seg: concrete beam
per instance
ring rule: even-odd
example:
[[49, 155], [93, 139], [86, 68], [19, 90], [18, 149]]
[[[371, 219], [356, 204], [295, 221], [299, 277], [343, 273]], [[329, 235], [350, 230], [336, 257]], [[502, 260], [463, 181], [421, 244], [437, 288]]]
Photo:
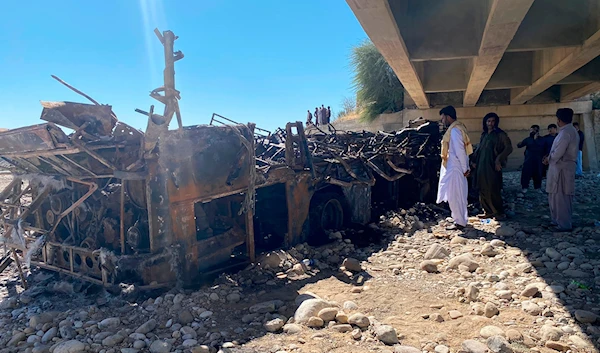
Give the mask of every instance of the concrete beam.
[[474, 106], [477, 102], [482, 92], [492, 76], [516, 32], [532, 4], [534, 0], [494, 0], [491, 7], [481, 43], [478, 56], [474, 60], [473, 66], [464, 97], [463, 106]]
[[[574, 110], [574, 114], [582, 114], [592, 112], [592, 101], [575, 101], [577, 102], [544, 104], [520, 105], [483, 106], [469, 107], [456, 107], [457, 115], [459, 119], [482, 119], [488, 112], [494, 112], [498, 114], [502, 120], [503, 117], [520, 117], [543, 116], [554, 116], [558, 108], [570, 108]], [[420, 117], [431, 120], [439, 120], [439, 109], [416, 110], [404, 109], [402, 112], [404, 121], [413, 120]]]
[[600, 55], [600, 31], [597, 31], [585, 41], [583, 45], [574, 49], [565, 57], [555, 65], [534, 81], [532, 85], [526, 88], [512, 97], [511, 104], [522, 104], [529, 100], [550, 87], [568, 76], [595, 58]]
[[389, 6], [388, 0], [346, 0], [356, 17], [367, 34], [386, 60], [390, 65], [403, 85], [405, 90], [411, 97], [419, 108], [424, 109], [429, 108], [429, 103], [419, 76], [410, 60], [408, 51]]
[[586, 95], [600, 91], [600, 82], [592, 82], [590, 83], [577, 84], [569, 85], [562, 85], [561, 88], [561, 99], [560, 97], [561, 102], [571, 101], [582, 97]]

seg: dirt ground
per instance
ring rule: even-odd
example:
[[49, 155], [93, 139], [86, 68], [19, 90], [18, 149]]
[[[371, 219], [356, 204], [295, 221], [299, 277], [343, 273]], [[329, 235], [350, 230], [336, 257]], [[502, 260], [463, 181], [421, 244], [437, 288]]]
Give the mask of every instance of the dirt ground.
[[[520, 190], [518, 173], [506, 173], [505, 178], [505, 198], [511, 218], [503, 224], [474, 220], [465, 232], [449, 232], [444, 230], [445, 220], [441, 213], [437, 219], [417, 219], [414, 212], [410, 210], [390, 214], [374, 227], [385, 233], [381, 242], [363, 247], [355, 247], [346, 239], [316, 249], [302, 244], [286, 253], [300, 261], [305, 256], [315, 258], [320, 264], [293, 276], [289, 269], [260, 270], [256, 268], [222, 276], [211, 285], [195, 290], [175, 290], [116, 297], [81, 284], [71, 285], [68, 292], [49, 291], [32, 299], [31, 289], [24, 292], [13, 265], [0, 276], [0, 302], [19, 297], [10, 310], [0, 311], [0, 345], [25, 331], [27, 337], [0, 352], [45, 352], [32, 348], [41, 347], [52, 350], [65, 339], [58, 335], [45, 345], [39, 343], [35, 330], [26, 331], [32, 316], [51, 309], [62, 313], [57, 320], [76, 322], [83, 309], [89, 319], [72, 338], [85, 344], [85, 351], [106, 353], [163, 352], [152, 348], [156, 341], [169, 342], [168, 352], [207, 352], [219, 349], [224, 352], [437, 352], [477, 352], [463, 347], [464, 340], [486, 341], [481, 329], [487, 326], [498, 327], [511, 344], [504, 352], [556, 352], [548, 342], [560, 342], [559, 349], [584, 352], [597, 352], [600, 330], [597, 321], [579, 320], [576, 310], [600, 316], [600, 265], [597, 242], [600, 232], [594, 222], [600, 219], [600, 178], [590, 175], [577, 181], [578, 196], [575, 203], [576, 228], [572, 234], [556, 234], [544, 228], [549, 219], [545, 194], [532, 190], [523, 196]], [[282, 316], [285, 321], [294, 315], [296, 296], [307, 292], [337, 305], [348, 314], [359, 312], [370, 318], [370, 328], [359, 331], [357, 337], [328, 328], [303, 328], [297, 333], [267, 333], [263, 327], [265, 322]], [[118, 335], [130, 335], [114, 346], [96, 338], [104, 332], [94, 323], [110, 317], [121, 317]], [[183, 311], [190, 311], [196, 319], [189, 325], [195, 330], [193, 344], [187, 345], [171, 321], [176, 322]], [[434, 260], [439, 270], [432, 273], [420, 269], [433, 243], [442, 246], [449, 254]], [[278, 311], [247, 318], [253, 304], [279, 299], [283, 305]], [[146, 336], [144, 348], [131, 336], [139, 325], [152, 317], [158, 322], [157, 328]], [[381, 325], [391, 325], [397, 333], [400, 343], [394, 346], [382, 343], [373, 331]], [[451, 259], [463, 254], [470, 254], [479, 267], [473, 272], [451, 267]], [[33, 285], [43, 276], [48, 289], [71, 280], [57, 277], [48, 282], [48, 272], [33, 270], [30, 278]], [[363, 270], [350, 272], [338, 269], [344, 257], [358, 258]], [[478, 312], [477, 307], [489, 304], [498, 308], [498, 313], [489, 317]], [[523, 294], [528, 285], [541, 283], [539, 292], [530, 297]], [[424, 223], [416, 229], [406, 230], [407, 221]], [[534, 314], [524, 308], [531, 302], [541, 309]], [[10, 182], [10, 176], [0, 174], [0, 187]], [[466, 298], [465, 289], [476, 288], [477, 296]], [[185, 298], [175, 305], [175, 294]], [[553, 248], [560, 252], [555, 258]]]

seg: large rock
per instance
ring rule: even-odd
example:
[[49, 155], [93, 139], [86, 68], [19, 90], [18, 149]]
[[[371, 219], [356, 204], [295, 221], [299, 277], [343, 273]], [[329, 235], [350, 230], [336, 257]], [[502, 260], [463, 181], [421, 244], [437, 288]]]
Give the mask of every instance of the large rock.
[[514, 329], [508, 329], [506, 332], [506, 338], [507, 338], [509, 342], [522, 342], [523, 340], [523, 336], [518, 330]]
[[125, 337], [117, 333], [118, 334], [108, 336], [102, 340], [102, 345], [109, 347], [115, 346], [116, 345], [122, 342], [125, 338]]
[[522, 310], [529, 314], [535, 316], [539, 315], [542, 311], [542, 308], [535, 303], [530, 301], [523, 301], [522, 304]]
[[466, 245], [468, 241], [468, 239], [463, 237], [457, 236], [456, 236], [451, 239], [450, 244], [456, 245], [454, 244]]
[[480, 329], [480, 336], [486, 339], [491, 337], [494, 336], [503, 336], [505, 335], [504, 331], [500, 328], [496, 326], [493, 326], [489, 325], [491, 326], [486, 326]]
[[481, 250], [480, 254], [485, 256], [492, 257], [496, 256], [498, 253], [491, 244], [484, 244]]
[[484, 308], [484, 315], [489, 318], [491, 318], [494, 316], [499, 314], [499, 310], [497, 306], [491, 302], [487, 302]]
[[10, 298], [5, 298], [4, 300], [0, 302], [0, 310], [12, 309], [17, 307], [18, 303], [18, 302], [17, 298], [13, 297], [8, 297]]
[[15, 346], [20, 342], [25, 340], [26, 338], [26, 334], [23, 332], [19, 332], [15, 334], [14, 334], [10, 340], [8, 341], [7, 346]]
[[556, 261], [560, 260], [562, 256], [558, 251], [553, 248], [546, 248], [545, 253], [545, 254], [553, 260]]
[[269, 332], [275, 332], [281, 329], [285, 324], [285, 323], [282, 319], [278, 318], [271, 320], [266, 322], [264, 325], [265, 329]]
[[108, 329], [113, 329], [119, 326], [121, 323], [120, 319], [117, 317], [113, 317], [102, 320], [98, 323], [98, 327], [103, 330]]
[[41, 342], [43, 343], [47, 343], [51, 341], [58, 333], [58, 329], [56, 327], [52, 327], [46, 331], [42, 337]]
[[358, 272], [362, 271], [362, 268], [360, 263], [357, 259], [351, 258], [347, 258], [343, 261], [342, 265], [346, 270], [354, 272]]
[[352, 326], [348, 324], [337, 324], [339, 325], [335, 325], [331, 326], [332, 331], [333, 330], [341, 333], [348, 332], [352, 331]]
[[189, 310], [181, 310], [178, 315], [178, 321], [180, 324], [185, 325], [189, 324], [194, 321], [194, 318], [192, 314]]
[[318, 317], [311, 317], [306, 323], [307, 326], [313, 328], [320, 328], [324, 326], [324, 320]]
[[581, 349], [583, 349], [591, 347], [591, 344], [583, 338], [576, 335], [573, 335], [569, 337], [569, 341], [572, 342], [576, 346]]
[[516, 230], [511, 227], [504, 225], [503, 225], [496, 229], [495, 234], [495, 235], [503, 237], [510, 237], [515, 235], [516, 234]]
[[434, 243], [429, 248], [425, 254], [424, 257], [425, 260], [440, 259], [444, 259], [449, 256], [450, 252], [442, 246], [440, 244]]
[[38, 315], [34, 315], [30, 318], [29, 323], [29, 327], [34, 328], [39, 324], [43, 324], [48, 323], [53, 321], [56, 316], [56, 313], [49, 312], [45, 312]]
[[400, 343], [399, 342], [396, 331], [392, 326], [386, 325], [381, 325], [375, 328], [375, 330], [376, 338], [382, 342], [388, 345], [392, 345]]
[[535, 283], [525, 286], [527, 287], [521, 292], [521, 296], [528, 297], [533, 297], [540, 292], [537, 286], [535, 286]]
[[504, 337], [500, 336], [493, 336], [488, 338], [486, 343], [491, 352], [496, 353], [513, 353], [513, 349], [511, 348], [510, 344]]
[[308, 322], [311, 317], [317, 317], [320, 311], [325, 308], [335, 307], [335, 305], [329, 302], [322, 299], [310, 299], [305, 301], [299, 306], [294, 315], [294, 319], [296, 323], [304, 324]]
[[155, 319], [150, 319], [136, 329], [136, 333], [146, 334], [152, 331], [156, 328], [157, 324], [157, 323]]
[[466, 289], [465, 294], [465, 296], [469, 301], [474, 302], [478, 300], [479, 293], [479, 289], [473, 284], [469, 284]]
[[85, 344], [77, 340], [70, 340], [58, 344], [54, 349], [53, 353], [81, 353], [85, 351]]
[[419, 266], [421, 270], [425, 271], [429, 273], [437, 273], [438, 271], [437, 263], [435, 261], [431, 260], [425, 260], [421, 262]]
[[168, 342], [159, 340], [155, 340], [157, 341], [152, 342], [149, 349], [151, 353], [166, 353], [170, 352], [171, 348], [171, 344]]
[[582, 323], [593, 323], [597, 320], [598, 316], [595, 313], [583, 310], [576, 310], [574, 314], [577, 321], [578, 321]]
[[335, 320], [337, 313], [338, 315], [338, 310], [339, 309], [331, 307], [333, 308], [325, 308], [319, 311], [317, 316], [326, 322]]
[[183, 341], [182, 345], [187, 348], [190, 348], [196, 346], [198, 343], [199, 342], [195, 339], [187, 339]]
[[64, 325], [66, 326], [60, 326], [59, 329], [59, 333], [62, 338], [66, 340], [70, 340], [75, 338], [77, 334], [77, 333], [72, 326], [68, 325]]
[[462, 350], [463, 351], [467, 353], [486, 353], [488, 349], [488, 347], [484, 344], [475, 340], [464, 340], [461, 346]]
[[519, 272], [524, 273], [529, 273], [533, 271], [533, 266], [528, 262], [524, 263], [522, 263], [515, 266], [515, 267]]
[[355, 325], [361, 328], [365, 328], [369, 326], [370, 324], [370, 320], [364, 314], [360, 313], [353, 313], [348, 319], [348, 323], [352, 325]]
[[347, 324], [348, 322], [348, 315], [343, 312], [344, 311], [339, 311], [336, 315], [335, 319], [338, 323], [343, 324]]
[[458, 268], [460, 265], [464, 266], [471, 272], [475, 271], [479, 266], [479, 264], [475, 262], [471, 254], [469, 253], [465, 253], [452, 258], [449, 262], [448, 267], [454, 269]]
[[553, 341], [548, 341], [545, 343], [545, 347], [559, 351], [563, 351], [565, 352], [570, 350], [570, 346], [561, 342]]
[[351, 301], [345, 301], [343, 304], [343, 309], [349, 311], [349, 312], [353, 311], [358, 310], [358, 305], [355, 303]]
[[562, 336], [564, 332], [560, 329], [556, 327], [548, 325], [544, 325], [540, 330], [540, 334], [543, 341], [555, 341], [559, 340]]
[[303, 329], [301, 325], [297, 324], [287, 324], [283, 326], [283, 332], [289, 334], [293, 334], [300, 333]]

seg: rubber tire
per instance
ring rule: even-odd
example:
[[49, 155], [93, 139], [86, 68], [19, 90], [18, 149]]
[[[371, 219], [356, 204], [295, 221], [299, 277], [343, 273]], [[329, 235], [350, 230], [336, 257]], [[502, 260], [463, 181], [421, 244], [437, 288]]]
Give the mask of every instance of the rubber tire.
[[327, 242], [326, 231], [341, 230], [346, 223], [346, 210], [344, 198], [336, 193], [328, 192], [313, 195], [311, 202], [309, 214], [310, 226], [310, 232], [308, 241], [311, 243], [322, 243]]

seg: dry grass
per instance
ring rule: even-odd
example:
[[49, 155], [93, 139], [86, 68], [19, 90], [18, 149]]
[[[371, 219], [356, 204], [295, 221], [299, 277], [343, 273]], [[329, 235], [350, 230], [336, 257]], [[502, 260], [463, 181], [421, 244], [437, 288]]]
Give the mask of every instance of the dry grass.
[[337, 118], [336, 121], [346, 121], [360, 119], [360, 115], [357, 113], [353, 113]]

